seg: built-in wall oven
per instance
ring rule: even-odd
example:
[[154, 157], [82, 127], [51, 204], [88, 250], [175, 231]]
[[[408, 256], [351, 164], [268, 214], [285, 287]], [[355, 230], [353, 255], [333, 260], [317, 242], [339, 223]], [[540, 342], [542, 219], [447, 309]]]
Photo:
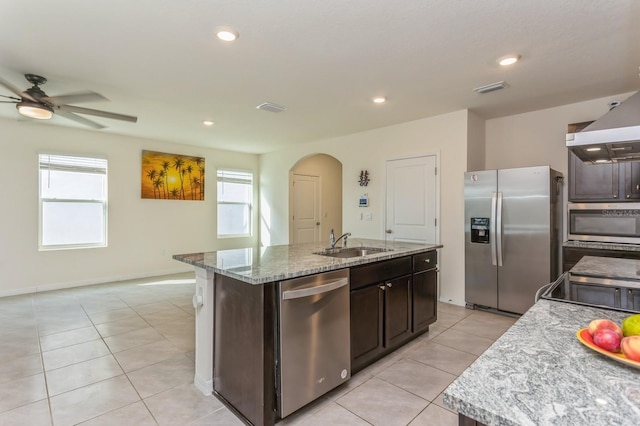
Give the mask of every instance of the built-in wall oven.
[[640, 244], [640, 203], [568, 203], [567, 225], [568, 229], [568, 240]]

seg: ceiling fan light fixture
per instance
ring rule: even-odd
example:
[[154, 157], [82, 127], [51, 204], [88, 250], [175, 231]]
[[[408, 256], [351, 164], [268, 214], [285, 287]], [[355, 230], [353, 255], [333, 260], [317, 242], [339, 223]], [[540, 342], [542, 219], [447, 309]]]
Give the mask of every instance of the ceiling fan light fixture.
[[23, 101], [15, 105], [20, 115], [30, 118], [39, 119], [44, 120], [51, 119], [53, 115], [53, 110], [45, 105], [27, 101]]

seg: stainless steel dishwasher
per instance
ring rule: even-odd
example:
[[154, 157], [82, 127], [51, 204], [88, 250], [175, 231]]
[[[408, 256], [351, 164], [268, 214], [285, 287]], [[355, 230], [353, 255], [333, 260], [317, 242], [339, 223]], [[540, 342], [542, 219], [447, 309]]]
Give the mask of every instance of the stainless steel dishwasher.
[[280, 417], [283, 418], [349, 379], [350, 375], [350, 320], [349, 269], [344, 269], [280, 282], [278, 291], [279, 323], [279, 350], [278, 381], [280, 397]]

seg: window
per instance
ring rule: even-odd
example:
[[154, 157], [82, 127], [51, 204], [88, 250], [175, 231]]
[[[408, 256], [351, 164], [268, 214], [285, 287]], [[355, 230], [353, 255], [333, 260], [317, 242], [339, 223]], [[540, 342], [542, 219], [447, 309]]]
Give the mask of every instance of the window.
[[97, 247], [105, 247], [107, 243], [106, 235], [107, 223], [107, 159], [40, 154], [39, 159], [40, 191], [40, 249], [51, 249]]
[[218, 237], [251, 236], [252, 201], [253, 197], [253, 176], [251, 172], [247, 172], [226, 170], [218, 170], [217, 175], [217, 197]]

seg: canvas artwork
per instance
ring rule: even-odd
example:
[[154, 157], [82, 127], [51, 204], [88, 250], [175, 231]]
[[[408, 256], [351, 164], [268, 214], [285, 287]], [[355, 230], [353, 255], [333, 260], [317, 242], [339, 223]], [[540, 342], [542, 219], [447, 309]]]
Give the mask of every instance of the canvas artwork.
[[151, 199], [190, 200], [204, 200], [205, 180], [205, 162], [203, 157], [186, 156], [182, 155], [143, 150], [142, 155], [141, 197]]

